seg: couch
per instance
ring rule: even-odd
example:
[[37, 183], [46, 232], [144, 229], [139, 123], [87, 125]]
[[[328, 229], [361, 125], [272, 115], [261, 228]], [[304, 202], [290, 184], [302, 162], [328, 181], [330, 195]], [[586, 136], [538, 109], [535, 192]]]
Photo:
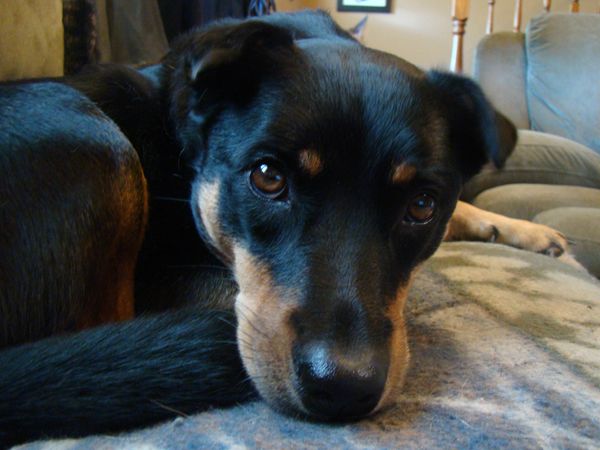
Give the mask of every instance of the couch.
[[482, 39], [476, 49], [474, 61], [474, 75], [492, 102], [520, 128], [520, 140], [515, 152], [509, 159], [503, 171], [496, 171], [490, 168], [477, 175], [466, 187], [462, 198], [482, 208], [513, 217], [531, 220], [548, 225], [561, 231], [573, 242], [572, 249], [577, 259], [593, 274], [600, 278], [600, 173], [600, 18], [599, 14], [544, 14], [531, 20], [525, 33], [505, 32], [494, 33]]
[[[328, 448], [334, 449], [395, 448], [594, 448], [600, 440], [600, 282], [586, 272], [549, 257], [494, 244], [456, 242], [444, 244], [424, 266], [416, 279], [408, 301], [407, 313], [412, 361], [405, 387], [396, 406], [371, 418], [348, 424], [325, 424], [302, 421], [275, 413], [261, 400], [228, 409], [216, 409], [193, 415], [185, 415], [155, 426], [118, 435], [44, 441], [25, 444], [22, 449], [118, 449], [123, 448], [176, 449], [268, 448], [279, 449]], [[38, 20], [33, 12], [19, 21]], [[0, 42], [9, 29], [1, 27]]]

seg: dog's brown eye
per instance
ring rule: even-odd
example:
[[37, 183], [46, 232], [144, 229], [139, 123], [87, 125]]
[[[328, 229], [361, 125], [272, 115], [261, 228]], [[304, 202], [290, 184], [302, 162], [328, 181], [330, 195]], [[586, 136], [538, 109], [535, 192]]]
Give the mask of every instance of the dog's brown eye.
[[285, 176], [279, 168], [274, 164], [270, 162], [261, 162], [251, 171], [250, 178], [250, 183], [255, 192], [256, 192], [260, 195], [265, 196], [271, 199], [280, 199], [284, 197], [287, 191], [287, 181]]
[[413, 198], [408, 205], [406, 216], [405, 220], [412, 223], [419, 223], [421, 224], [426, 223], [431, 220], [434, 214], [436, 205], [433, 197], [427, 194], [422, 193]]

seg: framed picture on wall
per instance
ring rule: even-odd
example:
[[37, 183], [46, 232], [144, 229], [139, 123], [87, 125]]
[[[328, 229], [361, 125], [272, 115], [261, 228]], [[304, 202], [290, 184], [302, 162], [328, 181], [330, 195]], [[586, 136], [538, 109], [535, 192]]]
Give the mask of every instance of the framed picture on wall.
[[390, 12], [391, 6], [391, 0], [337, 0], [337, 10], [344, 12], [344, 11], [351, 12]]

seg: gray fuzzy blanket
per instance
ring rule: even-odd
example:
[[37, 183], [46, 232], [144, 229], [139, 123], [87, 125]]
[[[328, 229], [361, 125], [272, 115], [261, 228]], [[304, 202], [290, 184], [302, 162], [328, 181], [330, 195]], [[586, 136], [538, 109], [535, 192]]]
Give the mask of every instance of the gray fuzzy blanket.
[[600, 282], [585, 273], [550, 258], [497, 245], [476, 243], [446, 243], [423, 268], [414, 285], [408, 304], [408, 316], [412, 363], [405, 388], [395, 407], [367, 420], [348, 425], [328, 425], [301, 421], [277, 414], [260, 401], [224, 410], [215, 410], [165, 423], [156, 427], [117, 436], [96, 436], [83, 439], [32, 443], [21, 447], [28, 449], [111, 449], [115, 448], [158, 449], [244, 449], [267, 448], [271, 449], [464, 448], [600, 448]]

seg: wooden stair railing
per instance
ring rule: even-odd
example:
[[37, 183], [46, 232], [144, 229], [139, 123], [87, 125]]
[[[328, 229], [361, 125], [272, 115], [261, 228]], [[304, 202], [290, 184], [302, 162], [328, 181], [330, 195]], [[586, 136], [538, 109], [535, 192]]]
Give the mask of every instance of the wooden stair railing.
[[522, 16], [522, 0], [516, 0], [515, 5], [515, 11], [513, 23], [513, 31], [516, 32], [520, 32], [521, 28]]
[[[469, 12], [469, 0], [452, 0], [451, 12], [453, 27], [452, 51], [450, 65], [450, 70], [457, 73], [461, 73], [463, 69], [463, 56], [464, 38]], [[521, 32], [523, 9], [523, 0], [515, 0], [515, 7], [513, 23], [513, 32]], [[493, 32], [494, 26], [494, 11], [496, 0], [487, 0], [488, 6], [486, 28], [486, 33], [489, 34]], [[570, 13], [578, 13], [580, 10], [580, 0], [570, 0]], [[552, 0], [542, 0], [543, 11], [549, 13], [552, 5]], [[501, 1], [509, 1], [507, 0], [498, 0]], [[600, 6], [598, 11], [600, 14]]]
[[573, 13], [578, 13], [579, 11], [579, 0], [572, 0], [571, 3], [570, 8], [570, 12]]
[[462, 73], [463, 69], [463, 50], [464, 44], [463, 40], [465, 32], [465, 28], [468, 17], [469, 7], [469, 0], [452, 0], [452, 7], [453, 35], [450, 71], [457, 73]]
[[[513, 31], [517, 32], [521, 31], [522, 22], [523, 0], [515, 0], [515, 6], [513, 24]], [[493, 31], [494, 9], [496, 1], [494, 0], [488, 0], [488, 17], [486, 25], [486, 31], [488, 35]], [[578, 13], [580, 10], [580, 0], [571, 0], [569, 9], [571, 13]], [[542, 0], [544, 12], [550, 12], [552, 4], [552, 0]]]
[[493, 32], [494, 16], [494, 12], [495, 0], [488, 0], [488, 12], [486, 24], [486, 34], [490, 34]]

